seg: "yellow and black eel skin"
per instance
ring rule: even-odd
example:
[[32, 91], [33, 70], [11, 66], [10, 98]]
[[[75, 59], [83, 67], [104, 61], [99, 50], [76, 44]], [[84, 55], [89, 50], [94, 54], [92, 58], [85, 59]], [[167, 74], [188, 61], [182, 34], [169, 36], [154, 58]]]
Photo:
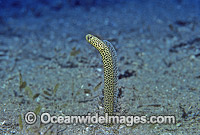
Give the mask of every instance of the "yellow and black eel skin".
[[118, 80], [118, 75], [117, 60], [117, 56], [116, 52], [114, 48], [110, 42], [106, 40], [103, 40], [103, 41], [94, 36], [90, 34], [87, 34], [86, 36], [86, 40], [93, 46], [98, 50], [101, 55], [103, 63], [104, 69], [104, 113], [106, 113], [110, 116], [114, 114], [116, 107], [117, 99], [116, 95], [117, 95], [118, 88], [117, 84]]

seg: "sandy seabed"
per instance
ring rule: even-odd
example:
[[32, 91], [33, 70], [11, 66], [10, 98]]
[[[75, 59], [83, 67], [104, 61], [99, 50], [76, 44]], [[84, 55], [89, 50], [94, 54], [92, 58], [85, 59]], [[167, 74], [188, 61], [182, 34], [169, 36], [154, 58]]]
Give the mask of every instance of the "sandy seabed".
[[[80, 135], [85, 134], [128, 135], [132, 134], [139, 135], [150, 134], [170, 135], [181, 134], [188, 135], [192, 134], [195, 135], [200, 134], [200, 38], [200, 25], [199, 20], [194, 9], [170, 4], [166, 8], [165, 4], [147, 3], [139, 3], [131, 2], [120, 5], [86, 8], [82, 7], [72, 8], [64, 8], [59, 11], [54, 11], [44, 10], [41, 16], [9, 17], [6, 22], [1, 21], [0, 28], [0, 75], [1, 79], [0, 84], [0, 134], [49, 134]], [[33, 125], [26, 124], [23, 118], [28, 111], [34, 111], [40, 114], [43, 112], [48, 112], [53, 115], [86, 115], [88, 112], [93, 113], [102, 113], [103, 68], [103, 64], [98, 51], [85, 41], [85, 36], [89, 33], [93, 34], [103, 39], [110, 41], [115, 47], [117, 52], [119, 73], [119, 81], [118, 83], [120, 91], [118, 95], [119, 115], [143, 115], [147, 116], [158, 115], [174, 115], [176, 118], [176, 124], [135, 124], [130, 127], [123, 125], [115, 125], [111, 127], [106, 127], [99, 124], [42, 124], [38, 121]], [[56, 92], [56, 83], [58, 87]]]

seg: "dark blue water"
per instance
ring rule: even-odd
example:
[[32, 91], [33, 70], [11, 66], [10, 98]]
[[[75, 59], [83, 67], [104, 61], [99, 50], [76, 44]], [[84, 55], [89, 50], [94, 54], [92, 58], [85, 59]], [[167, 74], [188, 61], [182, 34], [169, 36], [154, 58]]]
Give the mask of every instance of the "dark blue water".
[[198, 0], [149, 0], [0, 0], [0, 17], [6, 17], [11, 16], [18, 17], [22, 17], [25, 15], [33, 15], [37, 17], [41, 17], [44, 8], [55, 11], [58, 11], [65, 7], [69, 8], [86, 7], [84, 8], [99, 7], [97, 6], [103, 7], [112, 6], [116, 4], [121, 4], [126, 3], [132, 1], [134, 1], [141, 5], [146, 4], [151, 4], [151, 6], [159, 6], [164, 4], [165, 6], [176, 5], [178, 9], [182, 7], [180, 6], [185, 6], [190, 8], [193, 9], [194, 13], [199, 16], [200, 14], [200, 9], [199, 11], [200, 5], [200, 1]]

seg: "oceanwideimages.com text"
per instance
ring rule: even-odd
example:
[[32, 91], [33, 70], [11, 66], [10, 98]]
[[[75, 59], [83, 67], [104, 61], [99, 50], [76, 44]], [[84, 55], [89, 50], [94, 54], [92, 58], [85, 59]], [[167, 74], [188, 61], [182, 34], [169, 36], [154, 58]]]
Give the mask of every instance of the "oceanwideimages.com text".
[[[86, 114], [88, 115], [76, 116], [61, 116], [51, 115], [48, 113], [43, 113], [40, 115], [40, 119], [41, 123], [46, 124], [52, 123], [53, 124], [75, 124], [73, 123], [80, 124], [98, 124], [96, 123], [103, 124], [124, 124], [127, 126], [132, 126], [135, 124], [143, 124], [147, 123], [156, 124], [175, 124], [176, 122], [175, 116], [169, 115], [171, 116], [149, 116], [151, 117], [143, 116], [135, 116], [131, 115], [127, 116], [119, 116], [117, 115], [113, 116], [109, 116], [106, 112], [105, 115], [100, 115], [97, 113], [94, 114], [96, 115], [91, 115], [91, 113]], [[37, 118], [34, 112], [29, 112], [25, 114], [25, 122], [28, 124], [33, 124], [36, 122]]]

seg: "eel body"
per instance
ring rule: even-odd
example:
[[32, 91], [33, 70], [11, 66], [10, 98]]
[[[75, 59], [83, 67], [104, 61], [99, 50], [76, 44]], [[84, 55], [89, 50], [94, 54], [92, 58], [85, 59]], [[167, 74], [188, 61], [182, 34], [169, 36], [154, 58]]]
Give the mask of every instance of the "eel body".
[[118, 86], [117, 85], [118, 77], [117, 58], [116, 52], [114, 48], [110, 42], [105, 40], [103, 40], [103, 41], [94, 36], [90, 34], [87, 34], [86, 36], [86, 40], [93, 46], [98, 50], [102, 58], [104, 70], [104, 113], [107, 113], [110, 117], [115, 111], [117, 99], [116, 97], [117, 93]]

